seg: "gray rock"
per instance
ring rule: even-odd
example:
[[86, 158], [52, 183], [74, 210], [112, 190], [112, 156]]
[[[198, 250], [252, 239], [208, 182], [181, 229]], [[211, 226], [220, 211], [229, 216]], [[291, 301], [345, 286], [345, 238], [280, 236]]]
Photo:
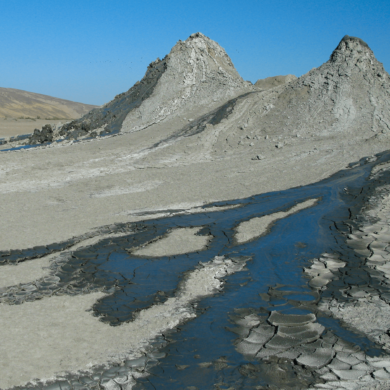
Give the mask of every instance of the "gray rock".
[[30, 138], [29, 143], [31, 145], [42, 144], [50, 142], [54, 141], [53, 140], [53, 130], [50, 124], [49, 124], [42, 126], [42, 130], [36, 129], [35, 129], [33, 134]]
[[252, 160], [263, 160], [265, 157], [261, 155], [258, 155], [254, 157], [253, 156]]

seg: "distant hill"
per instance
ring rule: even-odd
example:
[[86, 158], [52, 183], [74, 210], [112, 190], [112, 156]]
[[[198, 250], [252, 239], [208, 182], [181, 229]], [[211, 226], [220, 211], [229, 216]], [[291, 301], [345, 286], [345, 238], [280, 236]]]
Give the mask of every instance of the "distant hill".
[[76, 119], [84, 115], [92, 109], [97, 107], [97, 106], [70, 101], [49, 96], [21, 90], [9, 88], [0, 88], [0, 118], [8, 117], [11, 118], [36, 118], [38, 117], [43, 119], [48, 118], [53, 119]]

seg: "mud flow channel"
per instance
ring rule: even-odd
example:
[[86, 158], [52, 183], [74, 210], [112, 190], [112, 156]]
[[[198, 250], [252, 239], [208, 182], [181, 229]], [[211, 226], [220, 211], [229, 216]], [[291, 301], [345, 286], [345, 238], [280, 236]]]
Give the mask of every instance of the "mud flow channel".
[[[390, 182], [385, 174], [370, 180], [371, 168], [390, 159], [390, 154], [382, 154], [373, 159], [365, 159], [325, 180], [308, 186], [254, 196], [248, 199], [215, 203], [194, 214], [178, 213], [172, 216], [131, 224], [106, 227], [105, 233], [129, 232], [118, 237], [104, 238], [94, 245], [75, 250], [51, 267], [52, 284], [36, 282], [31, 290], [22, 285], [2, 290], [2, 303], [19, 304], [51, 295], [76, 295], [102, 290], [106, 295], [94, 304], [92, 313], [108, 326], [119, 327], [135, 320], [143, 310], [163, 304], [172, 298], [185, 297], [195, 271], [203, 270], [212, 274], [216, 284], [211, 285], [209, 293], [194, 293], [194, 298], [188, 300], [190, 317], [158, 335], [145, 347], [141, 358], [123, 360], [108, 367], [95, 367], [83, 374], [70, 374], [57, 381], [30, 385], [23, 388], [78, 389], [82, 388], [135, 389], [256, 389], [266, 388], [301, 389], [332, 380], [342, 380], [346, 370], [354, 379], [373, 373], [368, 369], [354, 369], [354, 358], [361, 368], [366, 360], [386, 354], [379, 345], [318, 308], [323, 299], [333, 298], [342, 303], [351, 300], [350, 290], [378, 291], [385, 296], [388, 292], [387, 286], [374, 277], [365, 264], [365, 257], [347, 245], [347, 237], [359, 223], [360, 210], [377, 186]], [[163, 255], [157, 245], [178, 229], [192, 229], [202, 246], [186, 253]], [[0, 253], [2, 265], [32, 261], [49, 253], [61, 253], [78, 241], [74, 241], [25, 250]], [[223, 211], [208, 211], [209, 207], [218, 208]], [[27, 293], [18, 295], [18, 289]]]

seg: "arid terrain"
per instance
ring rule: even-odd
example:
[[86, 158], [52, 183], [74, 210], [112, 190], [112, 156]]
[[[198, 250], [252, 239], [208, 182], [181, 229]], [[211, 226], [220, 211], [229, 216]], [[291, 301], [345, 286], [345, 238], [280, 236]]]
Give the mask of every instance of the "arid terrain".
[[32, 133], [35, 128], [40, 128], [47, 123], [56, 123], [62, 120], [62, 122], [78, 118], [97, 106], [74, 102], [45, 95], [9, 88], [0, 88], [0, 138], [14, 136], [22, 134]]
[[[34, 127], [43, 128], [27, 139], [6, 138], [23, 128], [14, 121], [0, 148], [0, 256], [2, 266], [0, 316], [3, 330], [0, 389], [24, 386], [44, 388], [44, 382], [59, 389], [101, 386], [108, 390], [145, 388], [147, 379], [169, 381], [162, 373], [171, 359], [179, 382], [173, 388], [203, 388], [193, 379], [205, 374], [216, 388], [245, 388], [245, 381], [256, 380], [256, 389], [299, 389], [312, 388], [387, 389], [390, 378], [387, 330], [378, 326], [376, 334], [354, 320], [354, 299], [366, 299], [360, 305], [388, 306], [386, 295], [387, 229], [369, 240], [363, 237], [371, 217], [387, 224], [387, 157], [374, 155], [390, 150], [390, 77], [367, 44], [358, 38], [345, 36], [330, 56], [329, 61], [298, 78], [292, 75], [271, 77], [252, 84], [242, 79], [223, 48], [199, 32], [176, 44], [167, 56], [150, 64], [142, 80], [101, 107], [90, 110], [85, 105], [66, 112], [73, 119], [61, 124], [36, 120]], [[298, 240], [280, 256], [285, 258], [300, 250], [293, 273], [316, 299], [316, 305], [296, 304], [280, 308], [274, 295], [260, 289], [291, 284], [270, 276], [268, 281], [260, 282], [256, 296], [261, 302], [248, 299], [248, 306], [230, 308], [215, 317], [233, 318], [237, 340], [228, 343], [230, 362], [224, 353], [195, 364], [178, 359], [185, 352], [169, 352], [167, 361], [160, 350], [179, 340], [178, 332], [203, 318], [202, 299], [208, 302], [255, 283], [268, 252], [261, 245], [273, 236], [280, 247], [294, 235], [291, 230], [277, 230], [279, 225], [298, 218], [296, 226], [304, 228], [318, 212], [317, 226], [303, 235], [317, 237], [310, 245]], [[360, 268], [371, 269], [358, 281], [341, 273], [362, 255]], [[324, 316], [346, 320], [347, 338], [334, 323], [317, 322]], [[340, 210], [336, 233], [326, 225], [335, 209]], [[366, 286], [364, 297], [349, 295], [353, 285]], [[341, 227], [348, 218], [356, 220], [347, 233]], [[284, 375], [267, 376], [263, 364]], [[233, 279], [248, 272], [251, 276], [235, 285]], [[221, 335], [227, 324], [209, 330]], [[167, 288], [170, 273], [180, 275]], [[185, 340], [202, 336], [194, 330]], [[132, 300], [123, 304], [120, 291]], [[376, 240], [379, 245], [371, 250], [366, 247]], [[369, 340], [352, 346], [359, 337]], [[107, 255], [107, 267], [98, 263]], [[252, 203], [260, 208], [244, 211]], [[380, 282], [371, 281], [382, 271]], [[121, 255], [125, 258], [119, 267], [116, 262]], [[368, 259], [378, 252], [382, 259]], [[356, 213], [348, 212], [357, 201]], [[384, 321], [390, 321], [390, 317], [384, 309]], [[375, 206], [370, 216], [369, 201]], [[328, 234], [341, 235], [328, 240]], [[175, 259], [189, 266], [176, 265]], [[373, 357], [371, 350], [382, 351]], [[17, 318], [18, 328], [10, 319]]]

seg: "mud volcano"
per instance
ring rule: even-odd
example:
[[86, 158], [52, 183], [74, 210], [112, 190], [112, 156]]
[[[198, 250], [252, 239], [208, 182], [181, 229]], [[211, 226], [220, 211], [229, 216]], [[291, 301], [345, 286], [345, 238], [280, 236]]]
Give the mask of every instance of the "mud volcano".
[[345, 36], [325, 64], [298, 78], [277, 76], [252, 85], [242, 80], [223, 48], [199, 32], [176, 44], [166, 58], [152, 62], [141, 81], [103, 106], [59, 128], [47, 127], [29, 138], [9, 141], [0, 154], [1, 237], [0, 260], [1, 389], [207, 389], [387, 389], [390, 385], [389, 288], [390, 230], [389, 77], [366, 43], [357, 38]]

